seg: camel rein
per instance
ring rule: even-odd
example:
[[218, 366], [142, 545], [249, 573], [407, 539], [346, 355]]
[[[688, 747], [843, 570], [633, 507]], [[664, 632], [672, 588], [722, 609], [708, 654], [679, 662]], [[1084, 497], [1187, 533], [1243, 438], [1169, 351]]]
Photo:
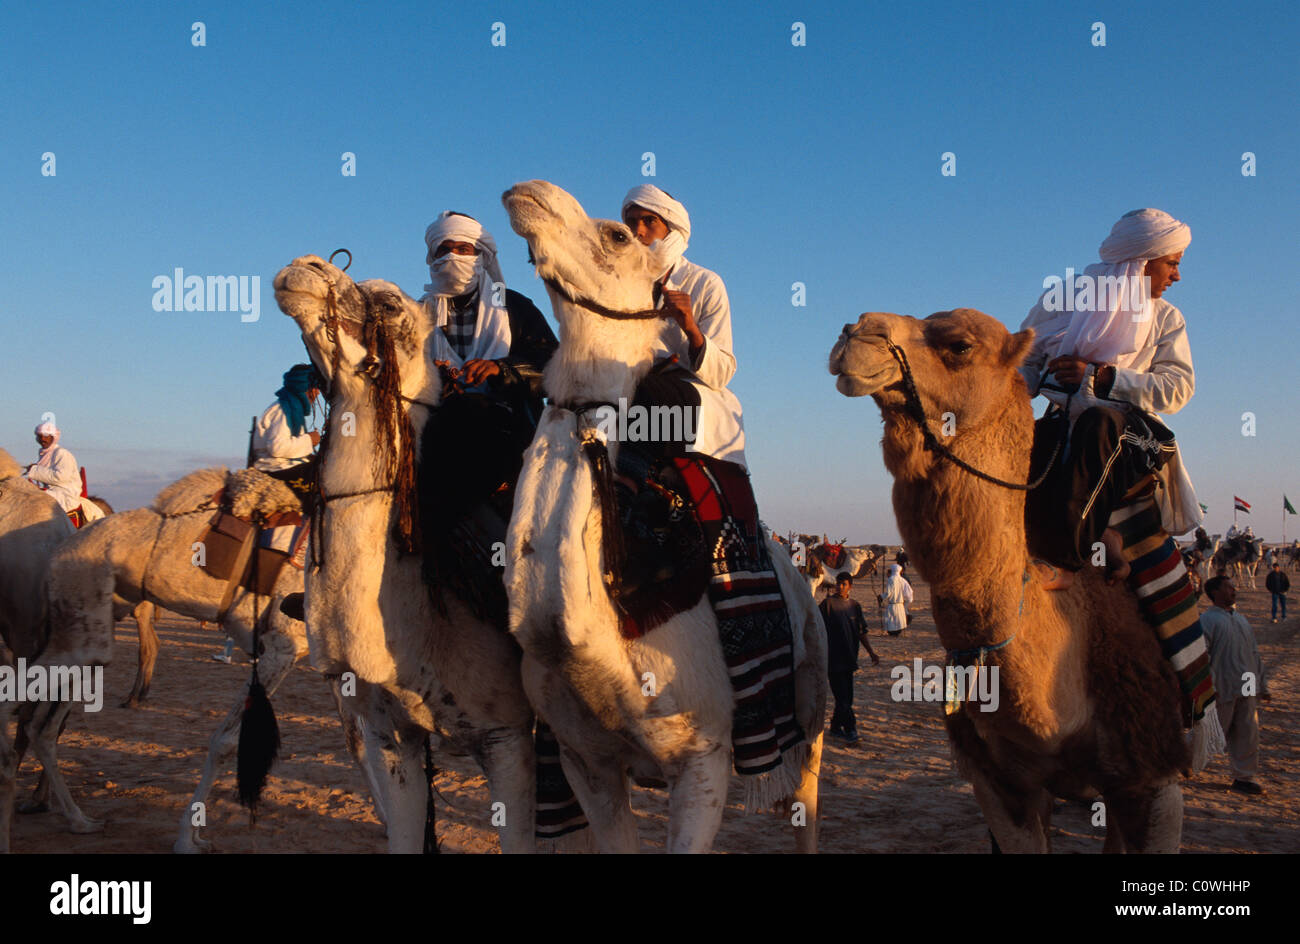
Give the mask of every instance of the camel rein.
[[575, 297], [563, 289], [554, 278], [544, 278], [544, 283], [568, 302], [607, 319], [620, 320], [647, 320], [664, 316], [664, 311], [658, 307], [663, 295], [663, 285], [662, 280], [654, 282], [652, 294], [654, 308], [630, 312], [613, 310], [587, 298]]
[[1054, 445], [1053, 451], [1042, 473], [1035, 480], [1025, 483], [1017, 483], [1000, 479], [973, 466], [958, 457], [938, 440], [930, 428], [905, 352], [891, 341], [887, 341], [888, 349], [900, 367], [908, 412], [919, 426], [927, 449], [940, 455], [974, 476], [1004, 488], [1025, 491], [1036, 489], [1043, 484], [1056, 461], [1068, 434], [1068, 426], [1063, 425], [1062, 434]]

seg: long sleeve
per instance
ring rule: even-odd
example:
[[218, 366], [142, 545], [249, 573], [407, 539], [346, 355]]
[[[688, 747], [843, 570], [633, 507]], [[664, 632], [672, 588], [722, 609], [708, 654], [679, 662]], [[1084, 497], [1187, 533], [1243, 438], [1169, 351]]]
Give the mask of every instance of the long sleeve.
[[692, 365], [702, 380], [715, 389], [725, 388], [736, 372], [737, 366], [732, 350], [731, 314], [728, 295], [721, 279], [710, 272], [711, 277], [703, 280], [692, 300], [693, 314], [699, 329], [706, 339], [697, 364]]
[[255, 467], [264, 471], [271, 471], [289, 467], [310, 457], [313, 451], [313, 442], [308, 431], [296, 436], [291, 434], [286, 416], [279, 404], [275, 403], [262, 414], [256, 425], [254, 436]]
[[1174, 414], [1184, 407], [1193, 395], [1195, 380], [1185, 321], [1176, 308], [1168, 305], [1168, 315], [1154, 327], [1160, 332], [1151, 364], [1143, 369], [1117, 367], [1114, 383], [1109, 394], [1110, 399], [1128, 402], [1150, 412], [1166, 414]]
[[58, 486], [80, 490], [80, 481], [75, 459], [67, 449], [58, 448], [48, 465], [33, 465], [26, 476], [31, 480], [49, 486]]

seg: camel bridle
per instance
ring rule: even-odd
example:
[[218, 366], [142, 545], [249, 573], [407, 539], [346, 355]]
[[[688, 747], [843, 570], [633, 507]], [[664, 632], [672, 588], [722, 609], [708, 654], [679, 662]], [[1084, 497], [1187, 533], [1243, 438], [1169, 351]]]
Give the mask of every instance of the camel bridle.
[[576, 297], [561, 287], [557, 280], [551, 276], [542, 279], [546, 285], [571, 304], [591, 312], [601, 317], [613, 320], [647, 320], [663, 317], [664, 311], [658, 307], [663, 295], [663, 283], [660, 279], [654, 283], [652, 293], [654, 307], [637, 311], [620, 311], [611, 309], [585, 297]]
[[931, 429], [905, 352], [891, 340], [885, 338], [887, 348], [897, 363], [901, 372], [906, 411], [919, 427], [927, 450], [931, 451], [945, 458], [963, 470], [983, 480], [1007, 489], [1029, 491], [1041, 486], [1054, 465], [1068, 434], [1068, 426], [1062, 423], [1062, 434], [1058, 439], [1043, 471], [1036, 479], [1025, 483], [1017, 483], [1000, 479], [971, 465], [957, 456], [939, 441]]
[[[421, 542], [414, 498], [414, 432], [408, 411], [399, 408], [399, 401], [436, 410], [437, 404], [406, 396], [401, 391], [401, 376], [396, 360], [394, 339], [378, 313], [371, 294], [353, 281], [353, 285], [361, 299], [365, 315], [360, 322], [340, 316], [338, 284], [328, 271], [317, 270], [326, 282], [325, 313], [321, 320], [328, 340], [331, 344], [331, 378], [325, 379], [327, 403], [332, 396], [333, 379], [340, 371], [339, 329], [362, 344], [366, 354], [356, 372], [370, 379], [369, 394], [380, 419], [380, 427], [386, 432], [375, 455], [376, 463], [382, 463], [391, 480], [388, 484], [327, 495], [323, 483], [331, 439], [328, 424], [320, 445], [319, 463], [315, 480], [316, 502], [310, 519], [312, 538], [312, 564], [318, 569], [325, 560], [323, 521], [325, 506], [335, 501], [379, 494], [392, 494], [397, 507], [395, 533], [400, 549], [409, 553], [419, 550]], [[341, 252], [348, 254], [348, 268], [353, 260], [349, 251], [341, 249], [330, 255], [331, 260]]]

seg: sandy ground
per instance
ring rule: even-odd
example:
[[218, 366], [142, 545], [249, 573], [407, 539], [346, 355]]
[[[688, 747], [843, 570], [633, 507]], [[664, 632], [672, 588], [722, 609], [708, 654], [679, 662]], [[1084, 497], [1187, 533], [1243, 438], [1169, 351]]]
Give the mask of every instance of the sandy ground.
[[[86, 815], [106, 821], [101, 833], [73, 836], [59, 813], [14, 816], [14, 852], [169, 852], [206, 755], [208, 736], [237, 699], [249, 673], [247, 664], [228, 666], [210, 660], [224, 638], [186, 618], [164, 617], [159, 626], [162, 650], [149, 702], [137, 711], [115, 707], [130, 687], [137, 655], [133, 622], [118, 624], [115, 658], [105, 673], [109, 693], [101, 713], [74, 712], [60, 743], [61, 768]], [[862, 741], [851, 748], [828, 739], [823, 768], [822, 851], [836, 853], [987, 852], [986, 829], [970, 788], [953, 770], [938, 704], [891, 701], [889, 668], [917, 657], [936, 662], [943, 656], [930, 615], [928, 587], [916, 586], [915, 622], [900, 638], [881, 634], [872, 590], [860, 582], [856, 592], [871, 620], [880, 666], [865, 664], [856, 677], [855, 705]], [[295, 669], [273, 698], [284, 746], [255, 828], [235, 798], [233, 767], [222, 773], [209, 803], [207, 835], [218, 852], [383, 852], [386, 842], [362, 778], [346, 752], [330, 694], [321, 676], [304, 664]], [[1296, 706], [1300, 683], [1300, 617], [1270, 625], [1267, 592], [1243, 590], [1238, 604], [1254, 625], [1274, 699], [1260, 704], [1263, 798], [1251, 798], [1229, 791], [1225, 756], [1185, 786], [1184, 852], [1300, 852], [1300, 718]], [[439, 834], [444, 852], [497, 852], [484, 777], [469, 759], [438, 756]], [[715, 846], [724, 852], [784, 852], [793, 850], [792, 828], [773, 815], [744, 816], [737, 777], [732, 778], [731, 801]], [[1054, 852], [1100, 852], [1104, 831], [1090, 825], [1091, 811], [1081, 804], [1058, 802], [1054, 822]], [[663, 849], [666, 830], [666, 793], [637, 788], [633, 801], [646, 850]], [[34, 786], [40, 769], [29, 755], [19, 774], [19, 800]]]

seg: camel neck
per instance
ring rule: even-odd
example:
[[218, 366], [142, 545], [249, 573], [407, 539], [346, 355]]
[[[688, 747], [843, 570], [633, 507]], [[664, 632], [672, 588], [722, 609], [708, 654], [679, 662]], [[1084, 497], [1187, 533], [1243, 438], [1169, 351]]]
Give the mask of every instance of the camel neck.
[[618, 404], [621, 398], [630, 402], [637, 386], [653, 365], [654, 345], [660, 333], [660, 320], [614, 321], [589, 312], [551, 291], [553, 309], [560, 324], [560, 346], [545, 369], [544, 385], [549, 397], [561, 404], [592, 403]]
[[[886, 450], [905, 448], [909, 474], [896, 474], [893, 498], [900, 529], [908, 552], [930, 587], [938, 631], [946, 648], [959, 648], [1000, 642], [1014, 631], [1024, 594], [1023, 580], [1028, 560], [1023, 517], [1025, 493], [986, 482], [935, 454], [925, 451], [919, 429], [908, 420], [886, 428]], [[1003, 416], [986, 427], [955, 438], [949, 445], [955, 454], [992, 475], [1014, 481], [1024, 481], [1029, 463], [1029, 441], [1012, 417]]]

